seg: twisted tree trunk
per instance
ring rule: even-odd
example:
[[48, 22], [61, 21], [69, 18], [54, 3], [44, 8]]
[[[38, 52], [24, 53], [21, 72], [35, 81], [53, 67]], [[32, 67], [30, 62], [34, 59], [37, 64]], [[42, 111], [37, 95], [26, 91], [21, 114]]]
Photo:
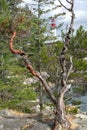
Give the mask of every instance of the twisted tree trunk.
[[30, 63], [30, 62], [25, 52], [21, 50], [15, 50], [13, 47], [13, 41], [16, 36], [16, 32], [14, 32], [11, 38], [10, 43], [10, 51], [15, 54], [20, 54], [18, 55], [22, 56], [23, 62], [24, 60], [25, 65], [31, 74], [39, 79], [45, 88], [45, 89], [53, 103], [56, 104], [57, 103], [56, 99], [53, 94], [45, 79], [43, 79], [43, 78], [40, 74], [39, 72], [36, 72]]
[[74, 17], [74, 9], [73, 11], [74, 4], [74, 0], [65, 0], [69, 3], [67, 4], [70, 4], [70, 8], [68, 8], [64, 5], [63, 4], [60, 0], [59, 1], [61, 5], [62, 6], [67, 10], [70, 12], [71, 12], [71, 19], [70, 26], [66, 35], [63, 48], [61, 52], [60, 59], [60, 64], [62, 72], [61, 73], [61, 90], [60, 90], [58, 98], [57, 103], [55, 114], [55, 117], [54, 130], [58, 130], [58, 126], [57, 128], [58, 123], [61, 124], [62, 128], [64, 129], [62, 130], [70, 130], [70, 123], [67, 118], [65, 109], [64, 96], [67, 91], [71, 86], [72, 85], [67, 83], [69, 75], [70, 75], [72, 68], [73, 63], [72, 62], [72, 56], [70, 56], [70, 58], [69, 65], [70, 65], [68, 69], [67, 70], [67, 66], [66, 62], [67, 64], [66, 55], [68, 50], [68, 46], [70, 41], [73, 29], [74, 19], [75, 15]]
[[74, 0], [65, 0], [70, 4], [70, 8], [68, 8], [62, 4], [60, 0], [57, 0], [60, 2], [61, 6], [62, 6], [70, 12], [71, 12], [71, 19], [70, 26], [66, 35], [63, 48], [61, 52], [60, 58], [61, 72], [62, 70], [61, 77], [61, 87], [58, 98], [56, 100], [56, 98], [51, 90], [51, 89], [48, 85], [45, 79], [43, 79], [43, 77], [39, 74], [41, 73], [36, 72], [30, 63], [29, 59], [27, 57], [26, 53], [24, 51], [20, 50], [15, 50], [13, 47], [13, 39], [15, 38], [16, 34], [16, 32], [14, 32], [11, 38], [10, 43], [10, 48], [11, 52], [15, 54], [20, 54], [18, 55], [22, 56], [23, 62], [24, 60], [25, 65], [31, 74], [36, 77], [40, 80], [49, 96], [51, 100], [55, 106], [56, 109], [54, 111], [55, 116], [55, 120], [53, 130], [60, 130], [59, 127], [63, 128], [63, 130], [70, 130], [70, 123], [67, 118], [65, 109], [64, 96], [66, 92], [71, 86], [71, 84], [68, 84], [68, 78], [72, 69], [72, 58], [70, 55], [70, 59], [69, 63], [70, 65], [68, 69], [67, 68], [67, 64], [66, 55], [68, 48], [69, 43], [70, 41], [73, 28], [74, 18], [74, 12], [73, 10]]

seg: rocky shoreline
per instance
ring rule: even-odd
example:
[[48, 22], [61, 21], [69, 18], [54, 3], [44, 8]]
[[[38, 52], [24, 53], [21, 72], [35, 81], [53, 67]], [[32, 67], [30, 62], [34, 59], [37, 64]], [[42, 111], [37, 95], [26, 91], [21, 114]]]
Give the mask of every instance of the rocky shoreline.
[[[43, 121], [40, 121], [38, 116], [34, 114], [28, 114], [20, 113], [16, 111], [10, 110], [6, 109], [8, 110], [1, 110], [0, 113], [0, 130], [51, 130], [52, 126], [52, 122], [50, 121], [49, 120], [48, 116], [46, 115], [44, 116], [45, 120], [46, 121], [41, 122]], [[79, 113], [75, 115], [74, 116], [73, 121], [76, 125], [77, 124], [78, 127], [73, 130], [87, 130], [87, 113], [80, 113], [82, 112]], [[49, 113], [48, 114], [49, 116]]]
[[75, 117], [74, 121], [78, 126], [79, 127], [75, 130], [87, 130], [87, 113], [85, 112], [81, 112], [83, 113], [76, 114]]

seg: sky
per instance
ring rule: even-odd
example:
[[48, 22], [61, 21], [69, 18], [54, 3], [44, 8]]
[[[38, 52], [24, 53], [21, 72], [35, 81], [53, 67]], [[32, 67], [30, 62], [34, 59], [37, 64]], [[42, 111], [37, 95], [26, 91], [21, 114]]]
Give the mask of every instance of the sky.
[[[85, 29], [87, 30], [87, 0], [73, 0], [75, 1], [74, 5], [75, 15], [76, 19], [75, 17], [74, 28], [77, 29], [78, 29], [81, 24], [84, 28]], [[67, 25], [68, 25], [70, 18], [70, 17], [69, 13], [66, 13], [66, 16], [64, 20], [66, 26]], [[29, 5], [31, 9], [34, 7], [30, 6], [31, 3], [32, 5], [32, 0], [24, 0], [27, 4], [28, 5]], [[56, 13], [57, 15], [58, 10], [57, 10], [53, 12], [51, 12], [51, 14], [48, 14], [50, 17], [50, 15], [52, 16]], [[64, 4], [68, 6], [66, 2], [66, 0], [61, 0], [63, 3]], [[55, 5], [59, 4], [58, 3], [58, 0], [56, 0]], [[45, 15], [42, 17], [47, 17], [47, 15], [47, 14]], [[64, 9], [63, 8], [59, 11], [63, 11]], [[45, 8], [47, 8], [46, 6]]]

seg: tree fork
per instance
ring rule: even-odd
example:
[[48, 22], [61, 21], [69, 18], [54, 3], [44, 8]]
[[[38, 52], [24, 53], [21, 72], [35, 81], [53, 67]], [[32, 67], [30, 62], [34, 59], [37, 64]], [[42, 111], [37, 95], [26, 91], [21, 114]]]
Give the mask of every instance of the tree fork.
[[72, 57], [70, 57], [70, 66], [68, 70], [67, 71], [66, 64], [66, 55], [68, 48], [69, 43], [71, 38], [72, 30], [73, 32], [74, 15], [73, 6], [74, 4], [74, 0], [65, 0], [71, 5], [70, 8], [68, 8], [62, 4], [63, 3], [59, 0], [58, 1], [60, 2], [61, 6], [62, 6], [70, 12], [71, 12], [71, 19], [70, 26], [66, 35], [63, 48], [60, 55], [60, 64], [62, 72], [61, 75], [61, 88], [59, 93], [59, 97], [56, 99], [52, 92], [50, 87], [48, 85], [45, 79], [43, 79], [43, 77], [39, 74], [41, 73], [36, 72], [30, 63], [28, 58], [25, 52], [21, 50], [15, 50], [13, 47], [13, 39], [15, 38], [16, 34], [16, 32], [14, 32], [11, 38], [10, 43], [10, 51], [15, 54], [19, 54], [22, 58], [25, 64], [25, 65], [31, 74], [36, 77], [40, 80], [49, 96], [51, 100], [54, 104], [56, 109], [54, 113], [55, 115], [55, 119], [54, 126], [53, 130], [60, 130], [59, 127], [61, 126], [63, 130], [68, 130], [70, 128], [70, 124], [67, 118], [65, 108], [64, 100], [64, 96], [67, 91], [71, 86], [72, 85], [67, 83], [69, 75], [70, 75], [72, 68]]
[[70, 8], [68, 8], [59, 0], [58, 1], [60, 2], [61, 6], [65, 8], [67, 11], [71, 12], [71, 17], [70, 26], [66, 35], [63, 48], [61, 52], [60, 59], [60, 64], [62, 72], [61, 75], [61, 89], [59, 93], [59, 97], [58, 97], [56, 110], [55, 119], [54, 129], [52, 130], [59, 130], [59, 128], [57, 128], [58, 123], [61, 125], [63, 130], [70, 130], [70, 127], [71, 125], [68, 119], [67, 118], [65, 109], [64, 96], [65, 94], [71, 86], [71, 84], [68, 84], [67, 81], [72, 69], [72, 64], [73, 66], [72, 61], [72, 56], [70, 56], [70, 67], [67, 71], [66, 64], [67, 61], [66, 60], [66, 55], [68, 48], [69, 43], [71, 38], [71, 36], [73, 29], [74, 19], [75, 17], [73, 8], [74, 6], [74, 0], [65, 0], [70, 4]]

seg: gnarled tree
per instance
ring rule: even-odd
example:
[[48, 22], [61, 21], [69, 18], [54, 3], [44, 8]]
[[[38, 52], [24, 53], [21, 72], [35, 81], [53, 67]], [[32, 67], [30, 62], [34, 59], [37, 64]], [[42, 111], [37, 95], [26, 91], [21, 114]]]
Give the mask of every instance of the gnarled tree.
[[[58, 100], [57, 101], [57, 105], [56, 118], [55, 123], [58, 122], [62, 125], [63, 128], [69, 129], [70, 125], [69, 121], [67, 119], [65, 110], [64, 97], [64, 96], [67, 91], [71, 86], [71, 84], [68, 84], [68, 78], [71, 72], [72, 68], [72, 56], [69, 56], [70, 61], [69, 59], [69, 61], [66, 60], [66, 56], [68, 51], [68, 48], [70, 41], [73, 29], [74, 20], [75, 16], [73, 8], [74, 8], [74, 0], [66, 0], [67, 3], [70, 4], [70, 8], [68, 8], [59, 0], [59, 1], [62, 6], [63, 7], [68, 11], [71, 13], [71, 18], [70, 25], [66, 34], [64, 42], [64, 45], [60, 55], [60, 63], [62, 71], [61, 74], [61, 88], [59, 94]], [[67, 62], [69, 62], [69, 67], [67, 70]], [[56, 130], [56, 127], [55, 128]]]
[[[19, 54], [22, 58], [26, 66], [30, 73], [32, 73], [32, 75], [36, 77], [40, 80], [49, 96], [55, 107], [54, 114], [55, 112], [55, 118], [53, 130], [59, 130], [59, 128], [60, 124], [63, 129], [63, 130], [67, 129], [65, 130], [70, 130], [70, 126], [71, 126], [66, 114], [65, 108], [64, 99], [65, 94], [67, 91], [71, 86], [71, 84], [68, 84], [68, 78], [71, 72], [72, 68], [72, 56], [69, 56], [69, 60], [67, 61], [67, 57], [66, 59], [68, 52], [68, 46], [71, 38], [72, 30], [73, 32], [74, 17], [75, 17], [73, 8], [74, 6], [74, 0], [66, 0], [66, 1], [70, 6], [70, 8], [68, 8], [59, 0], [58, 0], [62, 7], [64, 8], [71, 13], [71, 18], [70, 25], [67, 32], [65, 36], [64, 44], [60, 55], [60, 59], [61, 73], [61, 85], [60, 89], [58, 93], [59, 94], [57, 98], [54, 95], [51, 89], [48, 85], [45, 79], [36, 71], [35, 71], [30, 62], [29, 59], [24, 51], [20, 50], [15, 50], [13, 47], [13, 40], [16, 35], [16, 32], [14, 32], [11, 38], [10, 43], [10, 48], [11, 52], [15, 54]], [[67, 69], [67, 63], [68, 61], [69, 66]]]

